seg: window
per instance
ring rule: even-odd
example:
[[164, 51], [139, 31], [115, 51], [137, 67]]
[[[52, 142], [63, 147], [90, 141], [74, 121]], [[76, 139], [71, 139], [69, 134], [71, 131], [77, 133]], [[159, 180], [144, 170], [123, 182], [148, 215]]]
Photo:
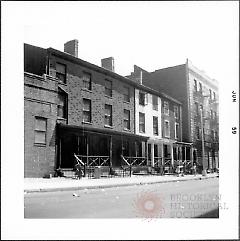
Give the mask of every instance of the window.
[[66, 83], [66, 65], [60, 63], [56, 63], [56, 76], [59, 80], [60, 82], [65, 83]]
[[158, 117], [154, 116], [153, 117], [153, 133], [154, 135], [158, 135]]
[[145, 133], [145, 114], [140, 112], [139, 113], [139, 132], [144, 133]]
[[210, 118], [213, 119], [213, 110], [210, 110]]
[[213, 99], [216, 100], [216, 94], [217, 93], [213, 92]]
[[198, 126], [196, 128], [196, 138], [199, 139], [200, 139], [200, 130]]
[[166, 101], [164, 101], [164, 113], [165, 115], [169, 115], [169, 103]]
[[87, 99], [83, 99], [83, 122], [91, 123], [91, 100]]
[[164, 125], [164, 133], [165, 137], [170, 137], [170, 130], [169, 121], [165, 120]]
[[105, 104], [105, 125], [108, 126], [112, 126], [112, 106], [110, 105]]
[[197, 93], [197, 82], [195, 78], [194, 81], [194, 89]]
[[199, 103], [195, 102], [195, 112], [198, 117], [199, 114], [199, 109], [198, 104]]
[[199, 81], [199, 91], [202, 95], [202, 85]]
[[178, 139], [179, 137], [179, 123], [175, 123], [175, 139]]
[[217, 114], [215, 110], [214, 113], [214, 117], [213, 115], [214, 120], [217, 120]]
[[83, 79], [82, 77], [83, 81], [83, 88], [88, 89], [86, 90], [91, 90], [92, 85], [91, 80], [91, 74], [86, 72], [83, 72]]
[[58, 99], [57, 112], [57, 116], [61, 118], [67, 118], [67, 95], [65, 93], [61, 92], [59, 92], [58, 95]]
[[215, 134], [214, 130], [211, 130], [211, 136], [212, 140], [215, 140]]
[[212, 92], [210, 88], [209, 90], [209, 97], [211, 101], [212, 99]]
[[158, 97], [153, 95], [152, 96], [152, 102], [153, 110], [158, 110]]
[[179, 110], [178, 106], [174, 106], [174, 115], [175, 119], [178, 119], [179, 117]]
[[105, 79], [105, 95], [111, 97], [112, 97], [112, 81]]
[[146, 93], [140, 91], [139, 94], [139, 105], [146, 105]]
[[46, 139], [47, 123], [47, 119], [45, 118], [39, 117], [35, 117], [35, 139], [34, 143], [37, 144], [41, 144], [46, 145]]
[[124, 129], [130, 130], [130, 111], [125, 109], [124, 110]]
[[123, 95], [124, 97], [124, 101], [129, 102], [130, 102], [130, 88], [128, 87], [124, 87], [123, 91], [124, 91]]

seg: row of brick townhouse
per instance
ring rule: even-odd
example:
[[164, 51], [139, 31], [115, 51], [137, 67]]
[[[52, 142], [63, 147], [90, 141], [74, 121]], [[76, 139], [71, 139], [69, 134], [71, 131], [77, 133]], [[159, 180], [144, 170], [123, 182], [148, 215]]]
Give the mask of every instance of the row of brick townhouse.
[[210, 78], [205, 72], [197, 69], [188, 59], [185, 64], [180, 65], [157, 70], [153, 72], [146, 71], [135, 65], [134, 70], [128, 77], [137, 81], [139, 81], [139, 76], [141, 76], [141, 82], [145, 85], [156, 90], [164, 90], [165, 93], [173, 97], [182, 103], [182, 142], [192, 143], [192, 151], [193, 161], [197, 163], [200, 169], [213, 170], [219, 167], [219, 135], [218, 88], [218, 84], [217, 80]]
[[[184, 109], [186, 103], [175, 96], [165, 88], [156, 83], [151, 86], [152, 80], [148, 72], [136, 66], [131, 76], [124, 77], [114, 72], [114, 61], [112, 57], [103, 59], [101, 67], [90, 63], [78, 58], [78, 40], [71, 40], [64, 45], [64, 52], [51, 48], [44, 49], [24, 43], [24, 131], [25, 135], [24, 142], [24, 172], [25, 177], [40, 177], [55, 173], [58, 169], [67, 170], [73, 169], [77, 159], [82, 164], [88, 167], [100, 166], [118, 168], [127, 164], [133, 166], [141, 166], [156, 170], [166, 172], [172, 172], [180, 159], [192, 163], [196, 154], [197, 146], [192, 149], [192, 139], [184, 137], [186, 127]], [[212, 96], [216, 98], [216, 92], [213, 87]]]

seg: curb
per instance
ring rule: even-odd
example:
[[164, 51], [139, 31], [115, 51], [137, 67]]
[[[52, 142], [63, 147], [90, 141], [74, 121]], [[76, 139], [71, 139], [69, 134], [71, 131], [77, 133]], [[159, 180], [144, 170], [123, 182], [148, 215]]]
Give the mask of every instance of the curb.
[[217, 178], [220, 176], [203, 176], [194, 178], [186, 179], [182, 179], [176, 180], [178, 179], [172, 180], [166, 180], [146, 182], [143, 181], [135, 183], [131, 183], [115, 184], [100, 185], [90, 186], [84, 186], [70, 187], [44, 188], [34, 189], [24, 190], [24, 193], [31, 193], [48, 192], [63, 191], [67, 191], [91, 189], [109, 188], [118, 187], [122, 187], [138, 185], [145, 185], [161, 183], [178, 182], [194, 180], [200, 180], [213, 178]]

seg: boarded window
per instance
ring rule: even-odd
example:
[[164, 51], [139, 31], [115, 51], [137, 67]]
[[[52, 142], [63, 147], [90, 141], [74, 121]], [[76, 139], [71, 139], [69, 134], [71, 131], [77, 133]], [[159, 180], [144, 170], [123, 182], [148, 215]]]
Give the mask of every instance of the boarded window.
[[45, 118], [39, 117], [35, 117], [35, 139], [34, 143], [39, 144], [46, 144], [46, 139], [47, 123], [47, 119]]

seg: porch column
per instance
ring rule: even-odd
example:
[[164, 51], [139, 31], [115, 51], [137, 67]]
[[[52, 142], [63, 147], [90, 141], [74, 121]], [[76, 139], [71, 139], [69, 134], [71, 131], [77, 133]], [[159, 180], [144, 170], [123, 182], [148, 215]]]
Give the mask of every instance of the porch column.
[[112, 168], [112, 136], [110, 136], [109, 150], [110, 160], [110, 165]]
[[145, 152], [146, 162], [148, 166], [148, 144], [146, 140], [145, 144], [146, 154]]
[[171, 148], [171, 166], [173, 167], [174, 162], [173, 149], [173, 144], [170, 144]]
[[164, 150], [163, 143], [161, 143], [161, 154], [162, 160], [161, 161], [161, 165], [164, 166]]
[[137, 142], [135, 140], [135, 157], [137, 157]]
[[77, 151], [78, 153], [77, 152], [78, 156], [80, 152], [80, 144], [79, 146], [80, 141], [80, 137], [78, 135], [77, 138]]
[[192, 167], [193, 165], [193, 146], [191, 144], [190, 149], [190, 156]]
[[151, 166], [154, 166], [154, 143], [151, 143]]
[[185, 156], [185, 162], [187, 159], [186, 153], [187, 154], [186, 150], [186, 146], [184, 146]]
[[62, 145], [61, 138], [59, 138], [59, 167], [61, 167], [62, 159], [62, 152], [61, 154], [62, 150]]
[[89, 164], [88, 158], [89, 152], [89, 147], [88, 136], [86, 136], [86, 147], [87, 151], [86, 149], [87, 161], [87, 167]]

